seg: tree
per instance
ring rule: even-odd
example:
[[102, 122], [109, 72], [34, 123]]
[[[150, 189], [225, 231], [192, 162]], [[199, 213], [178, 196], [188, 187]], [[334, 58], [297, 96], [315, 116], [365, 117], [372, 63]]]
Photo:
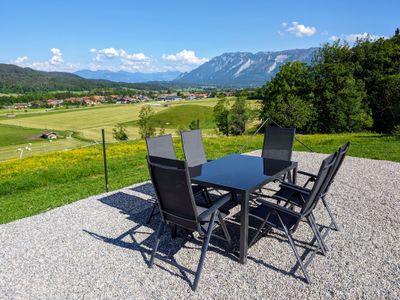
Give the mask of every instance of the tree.
[[381, 91], [380, 93], [375, 96], [377, 97], [372, 104], [373, 114], [375, 122], [374, 126], [380, 131], [387, 132], [392, 132], [396, 126], [400, 127], [400, 74], [396, 75], [392, 75], [382, 76], [377, 82], [377, 89]]
[[261, 116], [264, 121], [270, 118], [282, 126], [287, 127], [294, 127], [298, 129], [307, 131], [315, 119], [316, 113], [313, 103], [314, 99], [313, 84], [313, 78], [311, 68], [305, 64], [300, 62], [294, 62], [283, 65], [277, 75], [261, 89], [261, 95], [263, 102]]
[[113, 137], [117, 140], [121, 141], [123, 140], [127, 140], [128, 138], [127, 132], [126, 129], [127, 128], [126, 125], [122, 124], [117, 124], [113, 129]]
[[315, 88], [314, 90], [315, 100], [314, 104], [318, 112], [318, 116], [315, 130], [326, 133], [359, 131], [372, 126], [372, 119], [370, 115], [370, 111], [363, 101], [366, 95], [363, 81], [353, 77], [354, 67], [352, 64], [337, 62], [331, 63], [322, 63], [315, 65], [313, 69], [315, 80]]
[[225, 98], [221, 98], [217, 103], [213, 110], [214, 116], [215, 121], [218, 129], [221, 133], [227, 136], [229, 135], [229, 102], [230, 101]]
[[154, 114], [154, 110], [149, 106], [148, 107], [147, 105], [142, 107], [139, 113], [139, 122], [138, 120], [139, 126], [139, 132], [142, 139], [146, 138], [147, 137], [155, 135], [155, 128], [153, 124], [151, 119]]
[[197, 120], [193, 120], [189, 125], [189, 129], [192, 130], [199, 129], [199, 120], [195, 121]]
[[246, 100], [243, 98], [237, 98], [232, 106], [229, 116], [229, 132], [233, 135], [240, 135], [244, 133], [246, 128], [246, 122], [248, 121], [249, 117], [249, 110], [246, 104]]

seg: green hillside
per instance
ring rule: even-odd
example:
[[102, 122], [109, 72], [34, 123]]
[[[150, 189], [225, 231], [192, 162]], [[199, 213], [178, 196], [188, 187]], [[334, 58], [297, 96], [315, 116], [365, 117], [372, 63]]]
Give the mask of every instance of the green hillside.
[[[201, 128], [214, 128], [215, 126], [213, 114], [213, 108], [209, 106], [197, 105], [190, 104], [186, 105], [181, 105], [173, 106], [165, 110], [156, 113], [151, 119], [152, 122], [155, 127], [176, 128], [188, 128], [189, 124], [193, 121], [199, 120]], [[132, 122], [124, 123], [127, 125], [131, 125], [138, 126], [138, 121], [136, 120]]]
[[156, 84], [134, 83], [129, 83], [113, 82], [105, 80], [98, 80], [86, 79], [74, 74], [63, 72], [49, 72], [39, 71], [28, 68], [24, 68], [10, 64], [0, 64], [0, 93], [18, 93], [44, 91], [63, 91], [70, 90], [78, 91], [91, 90], [97, 88], [120, 88], [122, 87], [140, 89], [156, 89], [160, 87]]

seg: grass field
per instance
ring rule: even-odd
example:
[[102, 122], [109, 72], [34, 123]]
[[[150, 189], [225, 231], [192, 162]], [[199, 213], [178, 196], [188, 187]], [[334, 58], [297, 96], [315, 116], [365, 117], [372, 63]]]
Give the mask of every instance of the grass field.
[[42, 154], [47, 154], [56, 151], [65, 151], [90, 145], [94, 144], [92, 143], [74, 138], [68, 138], [64, 139], [53, 140], [52, 142], [45, 140], [38, 141], [33, 143], [30, 147], [31, 151], [26, 151], [25, 146], [26, 148], [27, 144], [12, 145], [0, 147], [0, 162], [11, 159], [19, 158], [20, 155], [17, 149], [20, 148], [24, 150], [23, 154], [23, 158], [29, 157]]
[[[89, 142], [71, 137], [54, 140], [50, 142], [39, 137], [43, 130], [39, 129], [27, 128], [17, 126], [0, 124], [0, 161], [16, 158], [20, 157], [20, 153], [17, 151], [19, 148], [23, 150], [23, 157], [27, 157], [38, 154], [43, 154], [55, 151], [68, 150], [84, 146], [89, 144]], [[27, 144], [31, 142], [30, 151], [26, 151]], [[64, 135], [64, 132], [57, 132], [61, 135]]]
[[[158, 127], [164, 126], [166, 128], [187, 128], [190, 122], [199, 120], [200, 128], [214, 128], [215, 124], [213, 116], [213, 108], [209, 106], [198, 105], [190, 104], [185, 105], [178, 105], [170, 107], [165, 110], [160, 111], [154, 115], [151, 119], [153, 126]], [[124, 123], [127, 125], [134, 126], [138, 126], [138, 120], [130, 122]]]
[[[46, 155], [33, 156], [20, 160], [12, 160], [0, 163], [0, 223], [5, 223], [42, 212], [104, 191], [104, 179], [103, 172], [102, 151], [100, 145], [75, 150], [50, 153]], [[329, 153], [335, 151], [339, 145], [349, 140], [353, 142], [348, 155], [355, 156], [391, 160], [400, 162], [400, 140], [393, 137], [369, 133], [360, 134], [316, 135], [297, 136], [314, 150], [323, 153]], [[145, 160], [146, 151], [144, 142], [141, 140], [123, 143], [115, 143], [108, 145], [107, 150], [110, 186], [111, 191], [138, 182], [148, 179], [148, 172]], [[242, 150], [243, 152], [262, 148], [262, 135], [251, 138], [244, 136], [238, 137], [213, 137], [204, 139], [207, 157], [213, 159]], [[182, 158], [180, 141], [176, 138], [175, 146], [178, 156]], [[297, 142], [294, 149], [302, 151], [307, 150]]]
[[17, 126], [5, 125], [0, 125], [0, 150], [2, 146], [16, 145], [36, 141], [40, 139], [40, 135], [43, 131], [39, 129], [25, 128]]
[[[61, 140], [51, 144], [44, 142], [33, 147], [31, 152], [25, 151], [24, 155], [29, 156], [53, 151], [69, 149], [86, 145], [90, 142], [97, 142], [101, 140], [101, 129], [104, 128], [106, 133], [106, 141], [113, 142], [112, 129], [119, 123], [125, 123], [129, 125], [127, 129], [129, 138], [134, 140], [140, 136], [137, 124], [138, 114], [144, 104], [122, 105], [103, 105], [92, 107], [82, 107], [66, 109], [30, 109], [26, 111], [16, 111], [16, 116], [12, 118], [6, 117], [10, 110], [1, 110], [0, 115], [0, 161], [18, 157], [17, 148], [24, 148], [28, 142], [38, 142], [38, 135], [45, 130], [53, 130], [60, 132], [68, 130], [74, 132], [77, 139]], [[171, 125], [165, 125], [165, 132], [175, 134], [178, 127], [187, 128], [191, 121], [200, 119], [201, 127], [213, 127], [212, 114], [212, 107], [217, 103], [217, 99], [203, 99], [191, 101], [180, 101], [169, 103], [169, 108], [158, 103], [152, 103], [157, 116], [154, 120], [157, 127], [171, 119]], [[166, 114], [160, 114], [165, 110]]]
[[[133, 122], [138, 119], [139, 112], [142, 106], [148, 104], [131, 104], [129, 105], [105, 105], [101, 106], [76, 109], [72, 109], [52, 110], [48, 111], [40, 110], [37, 112], [19, 112], [15, 118], [0, 117], [0, 124], [19, 126], [27, 128], [38, 128], [56, 130], [69, 130], [77, 132], [81, 138], [92, 140], [100, 140], [101, 136], [101, 128], [106, 128], [107, 140], [112, 141], [112, 128], [117, 124], [131, 122], [132, 128], [128, 128], [128, 132], [133, 139], [138, 137], [138, 131]], [[209, 107], [213, 107], [217, 103], [217, 99], [203, 99], [190, 101], [190, 105], [194, 108], [199, 105], [203, 107], [203, 111]], [[158, 112], [183, 105], [188, 105], [189, 101], [170, 102], [171, 107], [157, 106], [153, 106], [154, 111]]]

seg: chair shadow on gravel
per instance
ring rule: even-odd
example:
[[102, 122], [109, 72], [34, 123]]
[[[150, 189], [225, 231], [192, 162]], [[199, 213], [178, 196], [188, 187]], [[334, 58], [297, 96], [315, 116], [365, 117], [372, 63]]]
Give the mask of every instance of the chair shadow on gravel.
[[[154, 197], [154, 193], [151, 183], [144, 183], [129, 190], [143, 194], [143, 198], [121, 192], [101, 198], [99, 201], [117, 209], [136, 225], [135, 226], [116, 237], [110, 237], [86, 230], [82, 230], [94, 238], [115, 246], [138, 251], [141, 255], [144, 262], [148, 265], [155, 238], [155, 233], [159, 224], [159, 214], [155, 215], [149, 224], [145, 223], [152, 208], [152, 202], [146, 199]], [[156, 256], [155, 265], [170, 274], [181, 278], [191, 284], [188, 274], [195, 275], [195, 270], [191, 270], [181, 265], [175, 260], [174, 255], [183, 249], [197, 249], [196, 255], [200, 256], [201, 241], [191, 236], [189, 232], [182, 228], [178, 228], [178, 234], [176, 238], [172, 238], [171, 232], [167, 226], [162, 237]], [[240, 214], [236, 213], [225, 219], [226, 223], [236, 250], [232, 253], [228, 253], [226, 243], [216, 238], [211, 238], [208, 251], [212, 251], [221, 255], [221, 268], [224, 263], [222, 260], [227, 258], [237, 261], [240, 237]], [[266, 262], [262, 259], [251, 256], [251, 249], [249, 252], [248, 259], [267, 268], [285, 275], [289, 275], [299, 279], [304, 280], [302, 277], [295, 274], [299, 266], [295, 261], [294, 257], [291, 252], [288, 241], [284, 236], [276, 232], [270, 232], [265, 238], [270, 239], [272, 238], [287, 244], [287, 257], [295, 263], [291, 270], [282, 270], [272, 264]], [[294, 237], [296, 247], [303, 248], [304, 252], [300, 254], [303, 259], [309, 254], [315, 243], [315, 239], [310, 242], [306, 242], [299, 240]], [[249, 233], [250, 239], [255, 232], [258, 223], [249, 220]], [[159, 260], [172, 266], [177, 269], [177, 274], [158, 262]], [[216, 229], [215, 234], [222, 236], [222, 229]], [[198, 259], [195, 255], [196, 264]]]
[[[135, 196], [121, 192], [98, 199], [101, 202], [117, 209], [135, 224], [134, 227], [122, 233], [116, 237], [105, 236], [85, 229], [82, 230], [96, 239], [113, 245], [119, 247], [138, 251], [141, 255], [145, 263], [149, 266], [149, 261], [159, 223], [159, 214], [155, 215], [149, 224], [146, 223], [149, 214], [152, 207], [151, 201]], [[194, 275], [196, 270], [191, 270], [181, 265], [175, 260], [174, 255], [182, 249], [197, 249], [194, 259], [198, 259], [196, 256], [200, 257], [201, 241], [191, 236], [189, 232], [179, 227], [176, 238], [172, 238], [168, 225], [164, 231], [157, 253], [155, 263], [156, 266], [171, 274], [179, 277], [191, 284], [191, 282], [188, 277], [188, 273]], [[228, 252], [226, 243], [216, 238], [211, 238], [208, 251], [216, 252], [225, 258], [237, 260], [237, 257], [233, 254]], [[150, 196], [152, 191], [150, 183], [146, 183], [142, 186], [135, 187], [131, 190]], [[178, 272], [174, 273], [157, 262], [159, 260], [177, 268]], [[214, 234], [222, 235], [222, 230], [217, 229]], [[234, 229], [239, 233], [239, 228]], [[232, 224], [227, 224], [228, 228]], [[221, 260], [221, 267], [223, 263]]]
[[[262, 259], [251, 255], [251, 250], [249, 250], [248, 256], [248, 260], [250, 260], [274, 271], [279, 272], [284, 275], [288, 275], [300, 280], [306, 282], [305, 278], [301, 275], [295, 275], [300, 266], [296, 260], [290, 247], [289, 242], [285, 235], [279, 232], [271, 230], [265, 234], [260, 237], [256, 242], [260, 242], [261, 239], [274, 239], [282, 243], [286, 244], [284, 247], [287, 254], [287, 258], [291, 261], [293, 261], [293, 267], [289, 270], [284, 270], [277, 267], [273, 263], [271, 264], [266, 262]], [[313, 251], [315, 250], [317, 241], [314, 236], [310, 241], [305, 241], [297, 239], [296, 236], [293, 236], [293, 240], [301, 258], [303, 260]], [[255, 221], [254, 219], [249, 219], [249, 238], [250, 240], [257, 230], [258, 226], [260, 225], [259, 221]], [[235, 214], [232, 218], [235, 222], [239, 222], [240, 218], [240, 214]], [[325, 230], [327, 227], [323, 225], [320, 225], [322, 230]], [[305, 224], [300, 224], [300, 226], [308, 226], [305, 222], [301, 222]], [[300, 251], [301, 248], [304, 251]]]

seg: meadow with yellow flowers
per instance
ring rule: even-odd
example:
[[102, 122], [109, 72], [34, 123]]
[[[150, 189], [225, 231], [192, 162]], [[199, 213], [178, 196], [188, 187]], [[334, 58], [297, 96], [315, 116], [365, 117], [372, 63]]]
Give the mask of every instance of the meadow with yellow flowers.
[[[19, 159], [15, 159], [0, 163], [0, 223], [5, 223], [36, 214], [70, 203], [89, 196], [105, 192], [103, 160], [101, 144], [89, 147], [67, 151], [61, 151]], [[298, 135], [299, 138], [316, 152], [327, 153], [333, 152], [342, 143], [349, 140], [353, 142], [348, 155], [377, 159], [400, 161], [400, 141], [394, 137], [370, 133], [339, 134]], [[143, 140], [127, 142], [107, 144], [107, 155], [110, 191], [140, 182], [148, 180], [148, 172], [145, 160], [146, 152], [145, 144]], [[262, 134], [255, 137], [244, 136], [232, 137], [211, 137], [203, 139], [208, 159], [213, 159], [232, 153], [251, 151], [262, 147]], [[179, 139], [174, 139], [175, 149], [179, 158], [183, 158], [180, 141]], [[301, 144], [295, 143], [295, 150], [307, 151]]]

